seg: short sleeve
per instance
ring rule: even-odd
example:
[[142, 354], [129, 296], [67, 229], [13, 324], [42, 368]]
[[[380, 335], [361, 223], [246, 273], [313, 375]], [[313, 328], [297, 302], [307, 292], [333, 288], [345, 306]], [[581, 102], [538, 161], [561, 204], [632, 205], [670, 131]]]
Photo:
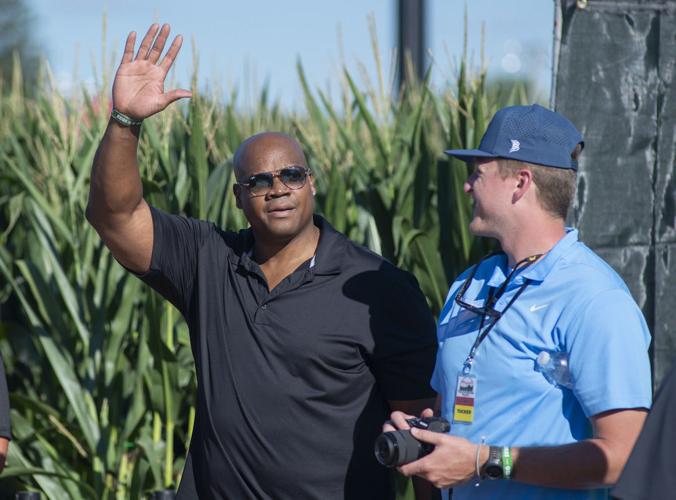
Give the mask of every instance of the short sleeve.
[[572, 311], [575, 315], [564, 334], [564, 344], [569, 356], [569, 366], [574, 387], [574, 392], [587, 418], [612, 409], [634, 408], [649, 408], [651, 404], [651, 372], [648, 353], [650, 335], [642, 313], [627, 291], [619, 289], [603, 291], [585, 303], [581, 311]]
[[411, 274], [395, 268], [382, 283], [381, 296], [382, 312], [377, 319], [372, 318], [376, 344], [373, 355], [373, 370], [386, 400], [413, 400], [434, 397], [435, 393], [429, 384], [436, 356], [436, 338], [434, 321], [425, 298], [420, 289], [416, 279]]
[[10, 413], [9, 398], [8, 388], [7, 386], [5, 374], [4, 365], [0, 357], [0, 437], [11, 439]]
[[201, 247], [208, 236], [214, 229], [211, 223], [200, 221], [182, 216], [172, 215], [150, 206], [153, 223], [153, 247], [150, 268], [145, 274], [136, 275], [173, 304], [186, 316], [189, 308], [195, 282], [198, 254]]

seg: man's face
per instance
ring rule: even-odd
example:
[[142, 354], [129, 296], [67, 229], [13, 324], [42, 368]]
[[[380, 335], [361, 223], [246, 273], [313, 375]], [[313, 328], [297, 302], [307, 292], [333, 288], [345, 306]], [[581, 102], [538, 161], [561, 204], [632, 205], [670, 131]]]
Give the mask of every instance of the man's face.
[[[278, 241], [289, 241], [313, 224], [314, 200], [315, 189], [312, 177], [308, 175], [304, 185], [298, 189], [291, 189], [283, 183], [278, 176], [273, 176], [273, 186], [263, 194], [255, 196], [247, 186], [235, 185], [234, 190], [238, 207], [242, 209], [254, 232], [259, 238]], [[289, 167], [306, 167], [306, 163], [302, 150], [296, 141], [282, 134], [269, 133], [256, 135], [245, 142], [238, 157], [235, 171], [238, 182], [246, 183], [250, 176], [265, 172], [272, 172], [278, 175], [280, 170]]]
[[473, 200], [473, 213], [469, 228], [472, 233], [478, 236], [493, 237], [498, 237], [501, 231], [505, 229], [507, 221], [506, 217], [512, 202], [514, 179], [509, 177], [503, 179], [500, 175], [498, 168], [498, 161], [494, 159], [476, 158], [474, 162], [474, 171], [464, 183], [464, 190]]

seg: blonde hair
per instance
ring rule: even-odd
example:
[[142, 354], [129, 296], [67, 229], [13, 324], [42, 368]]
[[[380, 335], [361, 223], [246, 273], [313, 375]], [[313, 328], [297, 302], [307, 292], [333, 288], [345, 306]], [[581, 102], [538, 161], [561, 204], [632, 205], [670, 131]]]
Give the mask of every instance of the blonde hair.
[[[568, 168], [560, 168], [544, 166], [521, 161], [498, 158], [498, 169], [500, 175], [503, 179], [509, 176], [516, 176], [519, 170], [526, 168], [532, 173], [534, 182], [537, 187], [538, 199], [543, 209], [558, 218], [565, 219], [573, 198], [576, 186], [576, 170]], [[576, 161], [583, 147], [579, 144], [570, 156]]]

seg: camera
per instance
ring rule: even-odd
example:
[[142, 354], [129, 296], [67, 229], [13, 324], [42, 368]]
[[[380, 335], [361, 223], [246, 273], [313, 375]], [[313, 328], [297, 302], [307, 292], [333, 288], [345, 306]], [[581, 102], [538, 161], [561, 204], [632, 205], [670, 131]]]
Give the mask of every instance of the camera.
[[[431, 444], [420, 442], [411, 435], [410, 430], [398, 430], [383, 433], [375, 440], [374, 452], [377, 459], [384, 467], [396, 467], [416, 460], [432, 452], [435, 447]], [[428, 417], [424, 418], [414, 418], [406, 420], [409, 426], [434, 432], [447, 433], [450, 429], [450, 425], [448, 421], [441, 417]]]

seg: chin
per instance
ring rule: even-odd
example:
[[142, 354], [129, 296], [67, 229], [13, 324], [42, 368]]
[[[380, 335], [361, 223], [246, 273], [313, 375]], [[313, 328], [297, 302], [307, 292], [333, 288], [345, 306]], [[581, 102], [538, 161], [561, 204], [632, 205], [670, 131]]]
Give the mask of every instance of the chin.
[[469, 226], [469, 230], [472, 235], [479, 237], [485, 237], [494, 238], [496, 237], [496, 233], [484, 224], [481, 223], [481, 221], [475, 219], [470, 222]]
[[468, 228], [471, 234], [475, 236], [483, 236], [480, 222], [475, 219], [473, 219], [469, 224]]
[[[291, 240], [303, 232], [306, 226], [306, 223], [298, 218], [292, 217], [293, 218], [275, 219], [270, 219], [261, 224], [260, 229], [266, 233], [271, 238], [282, 240]], [[312, 219], [310, 219], [310, 224], [312, 224]]]

